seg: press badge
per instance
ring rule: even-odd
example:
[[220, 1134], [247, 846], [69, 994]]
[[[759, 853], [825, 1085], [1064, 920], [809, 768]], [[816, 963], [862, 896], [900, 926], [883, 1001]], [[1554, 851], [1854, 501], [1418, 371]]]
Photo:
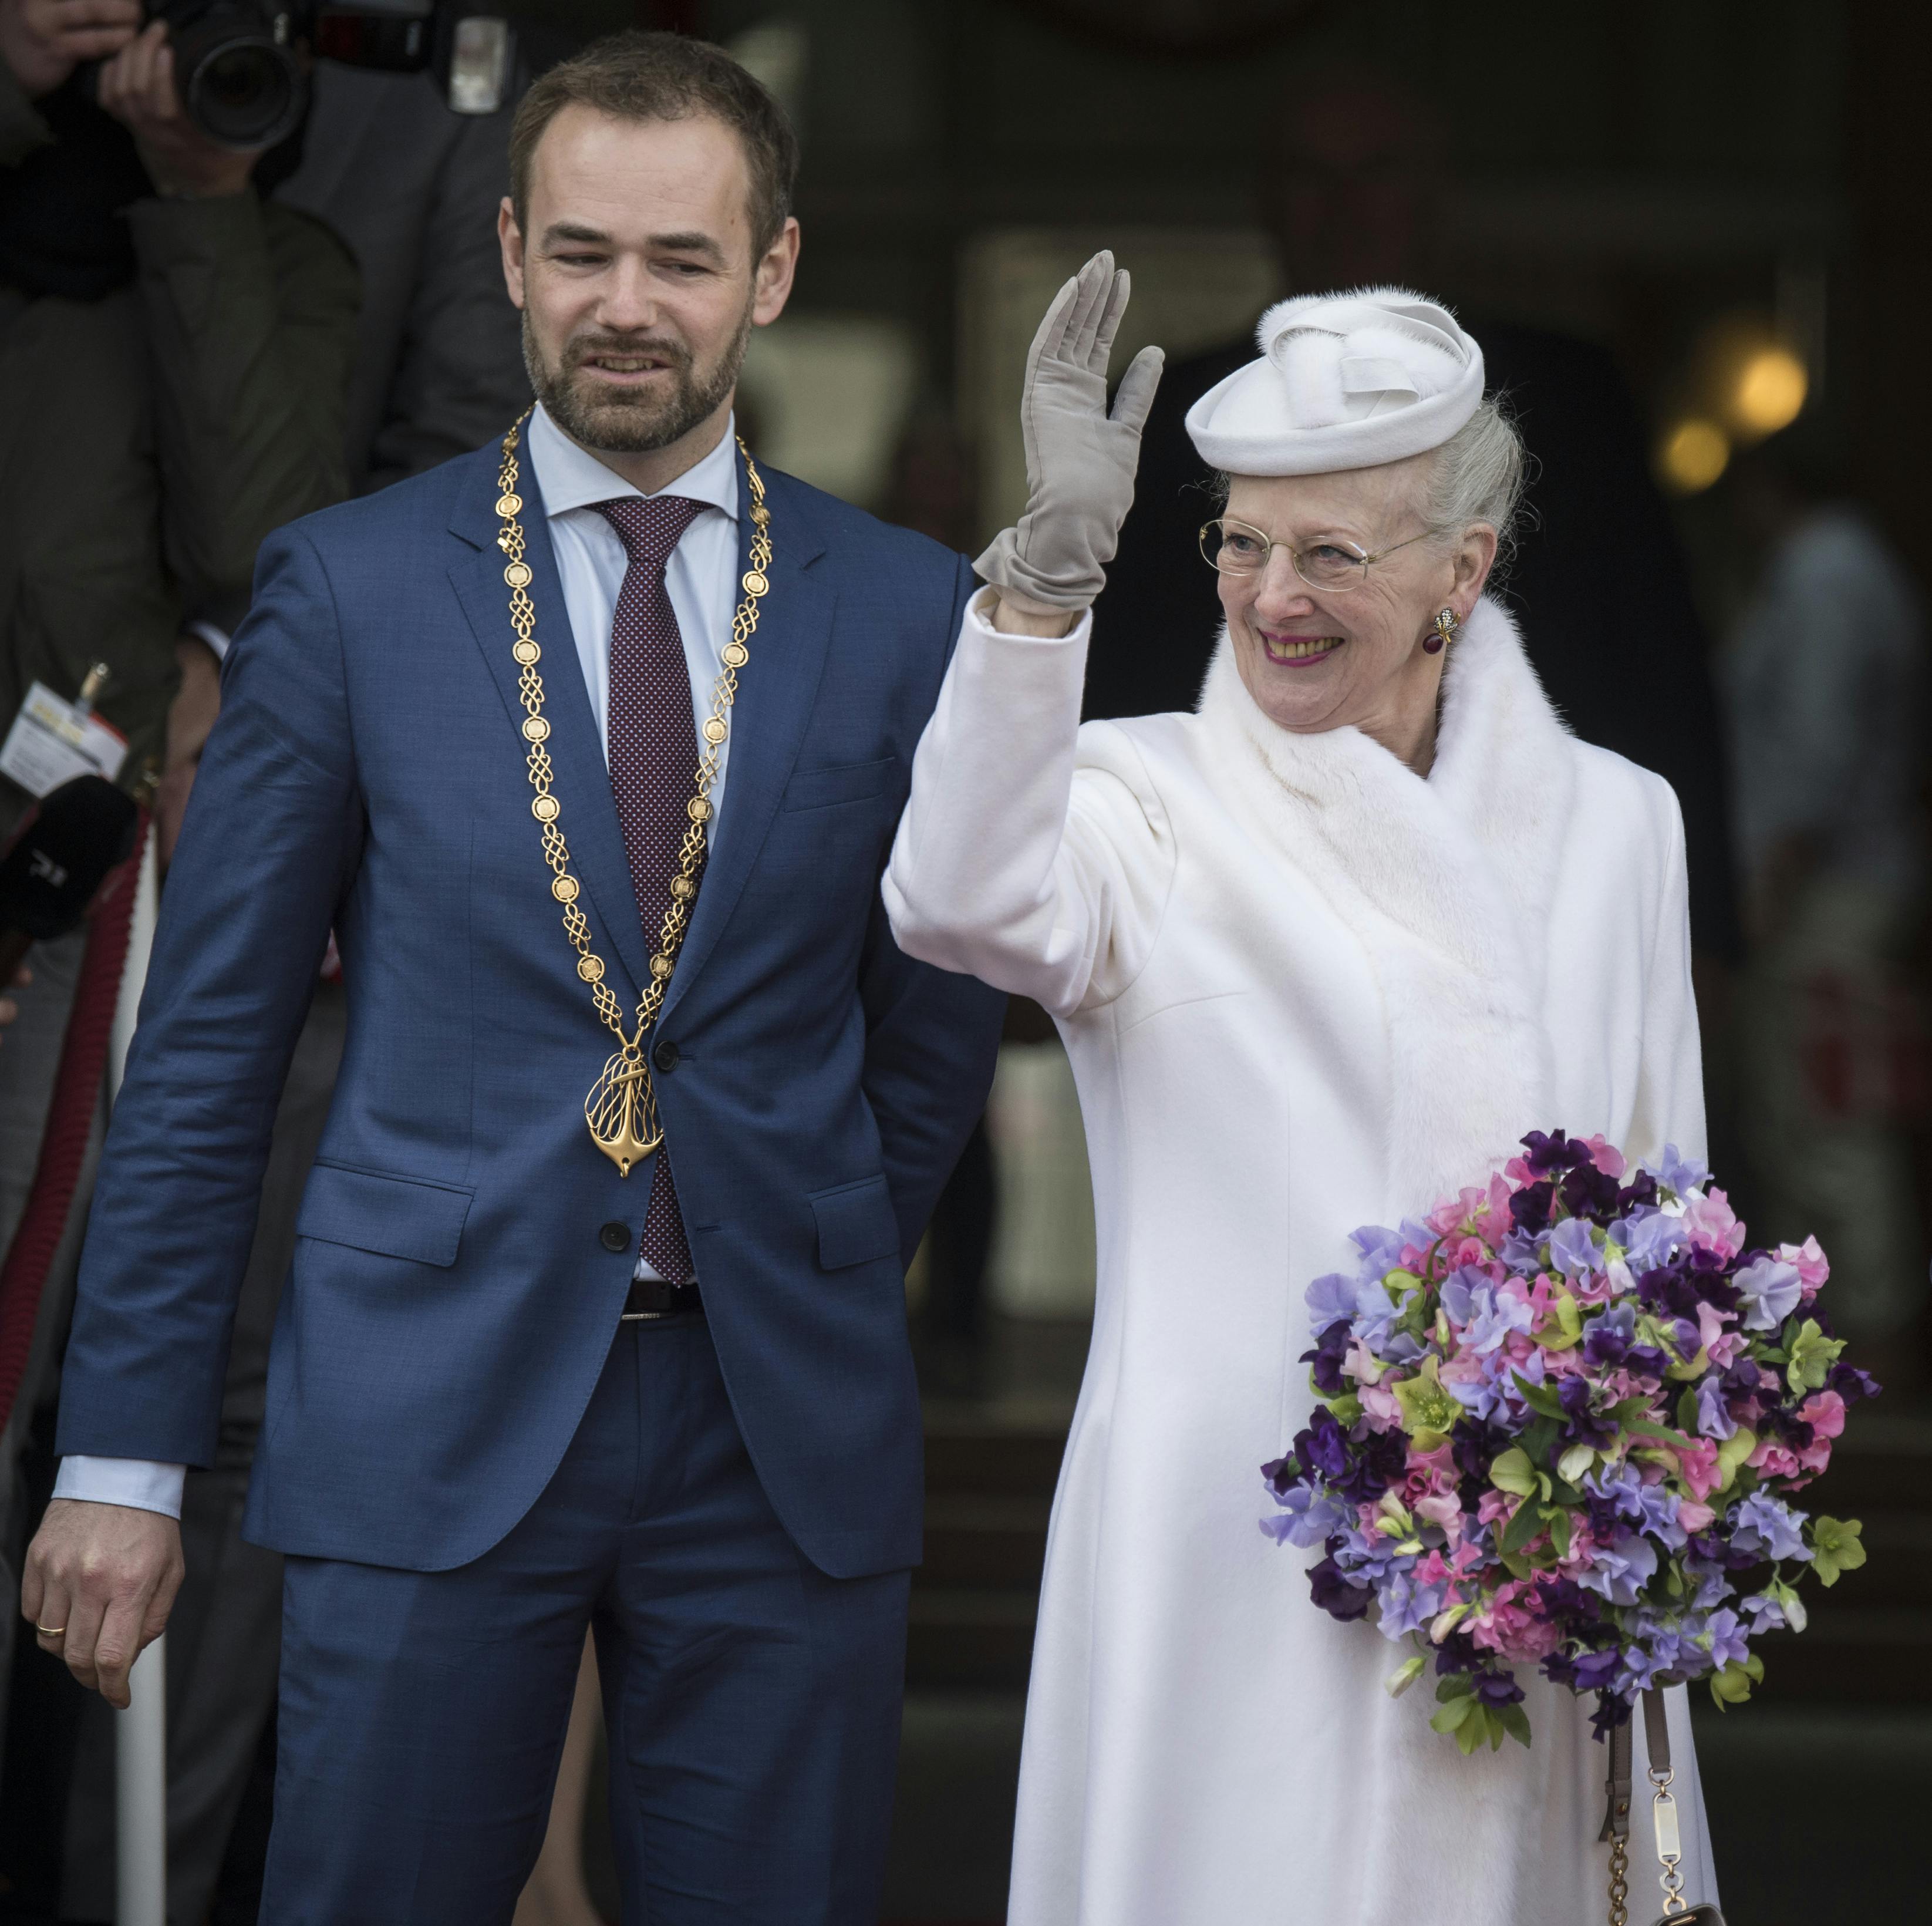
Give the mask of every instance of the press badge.
[[38, 799], [76, 777], [94, 774], [112, 782], [118, 775], [128, 754], [127, 739], [92, 710], [92, 699], [100, 684], [91, 673], [78, 702], [68, 701], [38, 681], [34, 683], [0, 750], [0, 771]]

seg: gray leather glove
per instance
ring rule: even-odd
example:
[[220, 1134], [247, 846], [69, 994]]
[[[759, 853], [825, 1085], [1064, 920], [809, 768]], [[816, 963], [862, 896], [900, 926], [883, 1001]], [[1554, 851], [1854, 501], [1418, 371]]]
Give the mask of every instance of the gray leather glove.
[[1160, 379], [1164, 352], [1151, 346], [1137, 354], [1119, 384], [1112, 415], [1106, 413], [1106, 374], [1112, 347], [1130, 293], [1130, 277], [1102, 251], [1060, 289], [1034, 339], [1027, 361], [1022, 413], [1030, 500], [1017, 527], [1003, 532], [974, 564], [982, 578], [1042, 608], [1075, 612], [1089, 607], [1105, 585], [1104, 567], [1115, 552], [1120, 527], [1132, 503], [1141, 434]]

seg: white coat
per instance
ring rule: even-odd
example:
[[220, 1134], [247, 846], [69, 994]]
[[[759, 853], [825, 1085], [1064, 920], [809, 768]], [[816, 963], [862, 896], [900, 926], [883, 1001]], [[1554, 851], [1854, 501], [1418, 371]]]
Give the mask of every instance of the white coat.
[[[1264, 1537], [1260, 1464], [1282, 1453], [1310, 1412], [1305, 1285], [1348, 1262], [1352, 1229], [1396, 1221], [1502, 1164], [1529, 1128], [1602, 1133], [1637, 1156], [1704, 1145], [1699, 1041], [1690, 981], [1684, 841], [1676, 799], [1664, 781], [1569, 735], [1548, 705], [1506, 614], [1486, 601], [1452, 646], [1434, 767], [1426, 781], [1354, 729], [1296, 736], [1271, 724], [1246, 691], [1223, 638], [1197, 712], [1078, 726], [1088, 623], [1063, 641], [998, 634], [972, 610], [923, 741], [884, 891], [895, 935], [908, 953], [1036, 999], [1058, 1019], [1080, 1089], [1097, 1214], [1098, 1297], [1092, 1346], [1054, 1503], [1028, 1708], [1010, 1926], [1581, 1926], [1606, 1915], [1601, 1747], [1590, 1738], [1588, 1703], [1526, 1678], [1534, 1744], [1467, 1759], [1429, 1727], [1429, 1688], [1391, 1702], [1382, 1684], [1410, 1649], [1316, 1609], [1302, 1573], [1314, 1558]], [[1672, 1716], [1690, 1897], [1716, 1898], [1683, 1693]], [[1631, 1846], [1631, 1918], [1646, 1922], [1662, 1909], [1642, 1795]]]

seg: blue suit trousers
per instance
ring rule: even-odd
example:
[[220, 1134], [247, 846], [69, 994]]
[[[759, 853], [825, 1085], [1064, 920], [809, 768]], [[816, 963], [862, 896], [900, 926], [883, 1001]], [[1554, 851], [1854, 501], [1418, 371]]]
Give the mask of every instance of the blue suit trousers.
[[542, 1843], [586, 1624], [595, 1629], [610, 1739], [610, 1804], [628, 1926], [874, 1926], [897, 1757], [908, 1573], [830, 1579], [800, 1553], [765, 1497], [734, 1417], [705, 1321], [691, 1315], [621, 1327], [572, 1444], [536, 1505], [499, 1544], [469, 1564], [436, 1573], [292, 1556], [286, 1563], [275, 1816], [261, 1918], [264, 1926], [484, 1926], [508, 1921]]

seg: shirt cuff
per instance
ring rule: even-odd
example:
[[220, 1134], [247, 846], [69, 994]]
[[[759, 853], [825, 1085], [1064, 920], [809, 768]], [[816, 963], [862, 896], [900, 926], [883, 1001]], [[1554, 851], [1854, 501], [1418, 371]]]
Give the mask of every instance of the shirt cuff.
[[86, 1456], [70, 1456], [62, 1459], [52, 1495], [56, 1499], [110, 1504], [154, 1512], [179, 1519], [186, 1468], [182, 1464]]
[[214, 656], [218, 663], [224, 662], [231, 644], [230, 634], [212, 621], [202, 617], [195, 617], [185, 620], [182, 632], [202, 641]]

